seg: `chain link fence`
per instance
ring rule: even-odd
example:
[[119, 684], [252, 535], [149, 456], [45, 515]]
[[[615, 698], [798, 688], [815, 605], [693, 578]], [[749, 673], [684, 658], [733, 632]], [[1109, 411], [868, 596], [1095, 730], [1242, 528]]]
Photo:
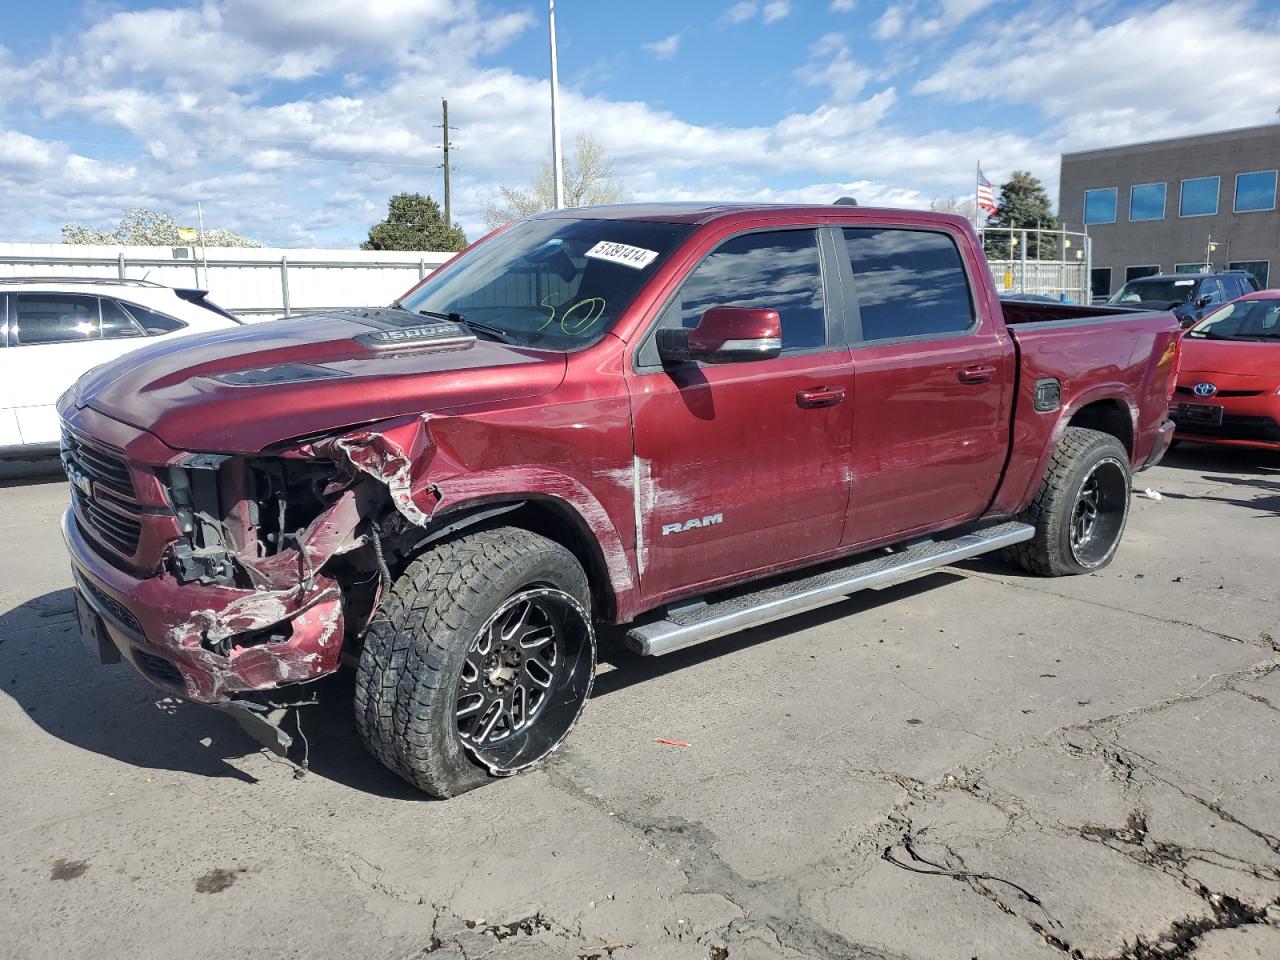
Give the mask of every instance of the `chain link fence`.
[[996, 288], [1003, 294], [1020, 294], [1044, 296], [1059, 300], [1083, 304], [1090, 303], [1091, 242], [1087, 234], [1061, 230], [1045, 230], [993, 227], [979, 227], [978, 232]]

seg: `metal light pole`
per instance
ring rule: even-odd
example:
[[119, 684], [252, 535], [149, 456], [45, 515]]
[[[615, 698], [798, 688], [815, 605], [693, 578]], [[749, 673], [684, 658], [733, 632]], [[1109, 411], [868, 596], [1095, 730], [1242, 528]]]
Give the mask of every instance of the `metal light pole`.
[[553, 206], [557, 209], [563, 207], [563, 164], [559, 125], [558, 80], [557, 48], [555, 26], [555, 0], [548, 0], [549, 4], [551, 95], [553, 168]]
[[197, 206], [199, 237], [201, 252], [201, 258], [204, 270], [204, 285], [206, 289], [209, 287], [209, 279], [203, 220], [202, 206], [202, 202], [198, 200]]

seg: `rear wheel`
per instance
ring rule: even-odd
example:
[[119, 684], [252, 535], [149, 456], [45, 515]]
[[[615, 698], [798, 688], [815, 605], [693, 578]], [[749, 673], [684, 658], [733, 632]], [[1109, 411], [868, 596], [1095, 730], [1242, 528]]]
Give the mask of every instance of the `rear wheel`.
[[1126, 524], [1129, 505], [1131, 476], [1127, 453], [1119, 440], [1110, 434], [1079, 427], [1066, 428], [1035, 498], [1021, 519], [1036, 526], [1034, 538], [1011, 549], [1012, 558], [1029, 571], [1048, 576], [1064, 576], [1091, 572], [1107, 565], [1113, 558]]
[[369, 749], [387, 767], [427, 793], [445, 798], [481, 785], [493, 776], [514, 774], [547, 758], [567, 737], [585, 705], [595, 672], [595, 647], [587, 579], [577, 559], [562, 545], [517, 528], [498, 528], [469, 535], [435, 547], [409, 565], [394, 586], [367, 634], [357, 677], [356, 723]]

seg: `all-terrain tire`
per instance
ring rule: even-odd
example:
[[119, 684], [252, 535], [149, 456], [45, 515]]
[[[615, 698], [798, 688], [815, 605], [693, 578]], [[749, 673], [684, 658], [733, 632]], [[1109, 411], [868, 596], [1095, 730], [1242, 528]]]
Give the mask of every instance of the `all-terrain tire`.
[[[431, 547], [408, 565], [386, 596], [365, 637], [355, 684], [355, 721], [360, 734], [371, 753], [389, 769], [429, 795], [446, 798], [480, 786], [496, 775], [510, 774], [545, 759], [566, 738], [586, 702], [594, 675], [595, 651], [587, 576], [575, 556], [560, 544], [521, 528], [503, 527], [472, 533]], [[576, 645], [563, 666], [573, 674], [544, 695], [555, 700], [527, 726], [533, 731], [542, 720], [556, 720], [540, 740], [496, 761], [465, 743], [459, 732], [458, 693], [469, 656], [474, 663], [479, 636], [493, 627], [495, 617], [525, 596], [554, 605]]]
[[[1010, 549], [1010, 558], [1028, 571], [1045, 576], [1057, 577], [1094, 572], [1110, 563], [1120, 542], [1127, 519], [1131, 478], [1128, 456], [1121, 442], [1111, 434], [1080, 427], [1068, 427], [1063, 433], [1034, 499], [1020, 519], [1036, 528], [1035, 537]], [[1073, 535], [1073, 525], [1081, 523], [1082, 493], [1091, 477], [1095, 487], [1101, 486], [1104, 511], [1094, 510], [1103, 520], [1096, 528], [1096, 539], [1085, 550]]]

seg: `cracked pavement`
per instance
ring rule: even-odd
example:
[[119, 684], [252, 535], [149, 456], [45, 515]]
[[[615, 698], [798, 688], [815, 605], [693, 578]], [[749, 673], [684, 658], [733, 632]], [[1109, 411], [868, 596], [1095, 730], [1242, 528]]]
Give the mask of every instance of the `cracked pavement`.
[[1095, 576], [1043, 581], [989, 558], [653, 661], [634, 657], [606, 636], [594, 700], [567, 746], [545, 767], [443, 803], [421, 798], [364, 754], [350, 719], [350, 682], [338, 677], [301, 716], [312, 772], [296, 780], [292, 766], [258, 749], [229, 716], [161, 699], [125, 666], [96, 666], [80, 645], [56, 519], [67, 496], [64, 482], [23, 480], [0, 487], [0, 792], [7, 815], [0, 827], [0, 954], [21, 958], [310, 957], [746, 960], [750, 958], [1108, 958], [1280, 958], [1280, 629], [1275, 560], [1280, 537], [1280, 457], [1189, 447], [1135, 481], [1163, 493], [1161, 502], [1135, 496], [1127, 538], [1114, 565]]

